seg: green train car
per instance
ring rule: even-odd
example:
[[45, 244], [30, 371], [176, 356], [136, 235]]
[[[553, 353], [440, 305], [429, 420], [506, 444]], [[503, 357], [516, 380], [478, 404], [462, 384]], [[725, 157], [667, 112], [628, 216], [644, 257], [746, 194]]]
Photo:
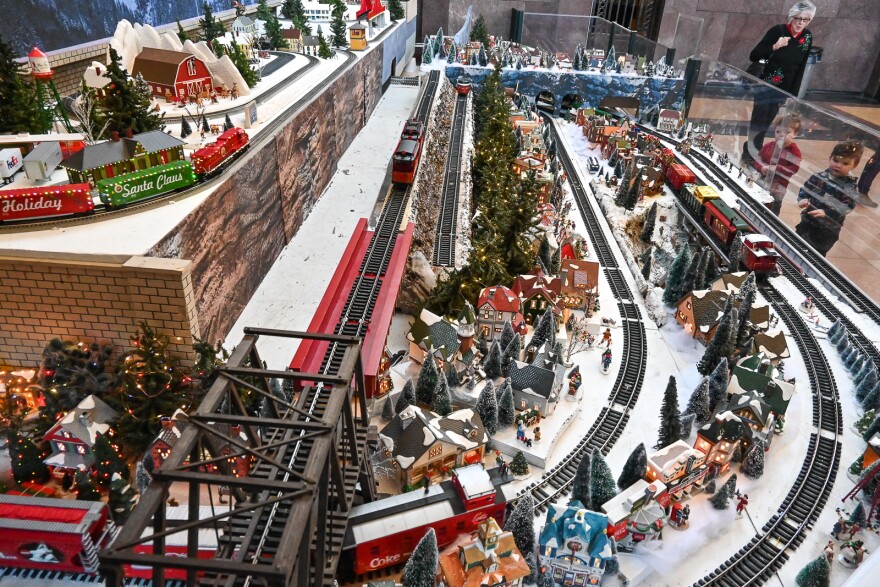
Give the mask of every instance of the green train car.
[[198, 180], [190, 162], [186, 161], [177, 161], [171, 163], [133, 172], [97, 182], [97, 187], [101, 201], [108, 207], [118, 207], [160, 195], [172, 191], [190, 186]]

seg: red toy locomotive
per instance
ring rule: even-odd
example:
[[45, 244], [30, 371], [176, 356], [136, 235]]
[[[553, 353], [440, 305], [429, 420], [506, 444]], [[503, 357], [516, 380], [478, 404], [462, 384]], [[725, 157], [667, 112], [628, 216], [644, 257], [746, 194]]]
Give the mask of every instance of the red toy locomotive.
[[249, 137], [242, 128], [233, 128], [220, 134], [215, 141], [194, 152], [191, 157], [194, 172], [201, 177], [215, 172], [232, 160], [234, 155], [248, 146]]
[[412, 184], [419, 164], [424, 136], [424, 126], [420, 121], [412, 120], [406, 123], [399, 142], [393, 155], [392, 172], [392, 183]]

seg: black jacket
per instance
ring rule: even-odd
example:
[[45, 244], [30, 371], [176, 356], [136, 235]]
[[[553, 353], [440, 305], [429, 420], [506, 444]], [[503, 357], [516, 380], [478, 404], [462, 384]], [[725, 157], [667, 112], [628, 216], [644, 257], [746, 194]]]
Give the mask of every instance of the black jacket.
[[[798, 37], [794, 38], [785, 23], [772, 27], [750, 53], [750, 61], [768, 60], [761, 79], [791, 94], [797, 94], [799, 89], [807, 59], [812, 43], [812, 34], [808, 29], [804, 29]], [[773, 52], [773, 46], [780, 37], [790, 37], [789, 44]]]
[[[856, 188], [856, 178], [851, 176], [837, 177], [831, 175], [830, 171], [826, 170], [810, 177], [805, 183], [797, 197], [798, 203], [807, 198], [810, 202], [810, 206], [801, 212], [801, 222], [824, 229], [833, 234], [839, 234], [846, 216], [855, 208], [858, 195]], [[817, 209], [824, 210], [826, 215], [822, 218], [811, 217], [807, 212]]]

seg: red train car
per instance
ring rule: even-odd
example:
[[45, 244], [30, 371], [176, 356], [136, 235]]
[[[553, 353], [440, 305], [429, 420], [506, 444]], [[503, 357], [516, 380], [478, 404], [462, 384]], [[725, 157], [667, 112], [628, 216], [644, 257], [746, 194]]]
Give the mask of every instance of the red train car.
[[704, 207], [704, 223], [725, 245], [729, 246], [736, 237], [737, 233], [741, 232], [746, 235], [751, 232], [750, 227], [737, 212], [731, 208], [722, 199], [716, 199], [705, 202]]
[[197, 175], [205, 175], [215, 172], [223, 165], [231, 161], [233, 156], [248, 146], [249, 137], [242, 128], [233, 128], [224, 132], [217, 137], [216, 141], [209, 143], [204, 147], [194, 152], [191, 157], [194, 170]]
[[765, 235], [759, 234], [749, 234], [744, 237], [741, 253], [741, 264], [749, 271], [753, 271], [760, 274], [772, 274], [777, 272], [777, 263], [779, 254], [775, 247], [774, 241]]
[[[209, 530], [200, 529], [198, 533], [198, 559], [211, 559], [216, 556], [218, 545], [217, 534], [213, 529]], [[186, 531], [165, 536], [165, 557], [187, 559]], [[125, 577], [152, 579], [153, 566], [141, 565], [125, 565]], [[188, 506], [170, 506], [166, 508], [166, 516], [168, 520], [179, 520], [182, 524], [188, 520]], [[165, 579], [186, 580], [186, 571], [182, 569], [167, 568], [165, 572]], [[207, 518], [220, 513], [209, 506], [199, 506], [199, 518]], [[135, 552], [142, 554], [153, 554], [152, 542], [148, 542], [135, 546]], [[144, 537], [154, 534], [153, 528], [148, 528], [143, 533]]]
[[462, 76], [458, 78], [456, 85], [456, 90], [458, 94], [462, 95], [466, 95], [470, 92], [472, 85], [472, 79], [468, 76]]
[[511, 477], [501, 477], [495, 468], [490, 476], [481, 463], [452, 470], [453, 479], [430, 487], [428, 492], [417, 490], [352, 508], [343, 547], [342, 572], [357, 575], [405, 562], [429, 528], [434, 528], [440, 550], [452, 543], [459, 535], [477, 531], [479, 523], [492, 516], [502, 527], [506, 506], [503, 486]]
[[424, 123], [418, 120], [413, 119], [406, 122], [401, 135], [401, 139], [408, 139], [421, 141], [424, 134]]
[[680, 164], [670, 164], [666, 170], [666, 177], [672, 187], [677, 191], [681, 190], [682, 186], [687, 183], [696, 183], [696, 177], [692, 171], [687, 166]]
[[424, 136], [424, 126], [422, 122], [417, 120], [409, 120], [404, 126], [399, 142], [392, 158], [392, 183], [412, 184], [419, 163]]
[[0, 190], [0, 222], [34, 218], [42, 218], [89, 213], [94, 210], [94, 203], [90, 192], [91, 188], [88, 184], [82, 183], [6, 190]]
[[112, 537], [108, 526], [109, 512], [107, 504], [97, 501], [66, 500], [18, 495], [0, 495], [0, 559], [2, 566], [7, 567], [81, 573], [95, 573], [98, 569], [98, 550], [107, 546]]

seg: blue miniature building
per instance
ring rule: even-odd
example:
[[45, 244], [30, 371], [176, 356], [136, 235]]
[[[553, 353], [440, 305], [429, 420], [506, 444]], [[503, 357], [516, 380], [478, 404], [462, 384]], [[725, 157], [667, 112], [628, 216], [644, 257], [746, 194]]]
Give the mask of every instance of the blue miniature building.
[[539, 536], [539, 553], [541, 565], [551, 569], [554, 582], [563, 585], [600, 585], [607, 563], [612, 557], [611, 543], [607, 535], [608, 519], [605, 514], [589, 511], [578, 500], [573, 500], [567, 506], [551, 505], [548, 510], [546, 522]]

